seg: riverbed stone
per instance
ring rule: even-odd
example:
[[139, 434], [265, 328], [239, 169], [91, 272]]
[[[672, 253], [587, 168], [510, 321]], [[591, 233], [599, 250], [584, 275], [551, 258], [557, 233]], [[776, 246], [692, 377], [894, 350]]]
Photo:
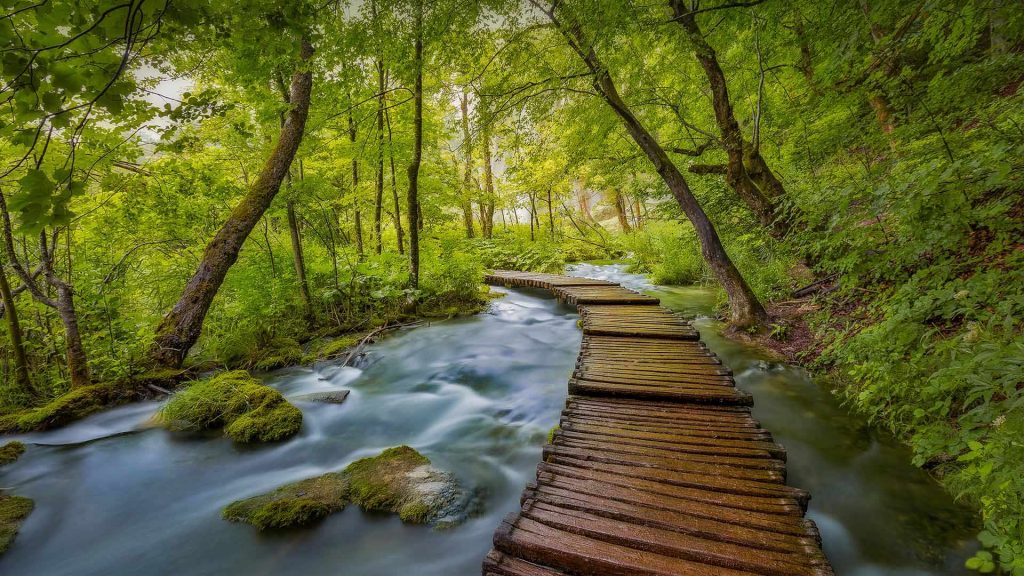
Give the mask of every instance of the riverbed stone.
[[397, 513], [404, 522], [422, 524], [448, 524], [456, 522], [464, 515], [469, 499], [466, 492], [451, 473], [435, 468], [427, 458], [409, 446], [404, 445], [388, 449], [376, 456], [355, 461], [346, 468], [344, 472], [349, 480], [351, 501], [367, 511], [384, 511]]
[[285, 485], [278, 488], [271, 492], [231, 503], [223, 511], [223, 517], [229, 521], [250, 523], [259, 530], [277, 529], [309, 525], [334, 512], [344, 509], [347, 502], [348, 490], [348, 483], [343, 474], [335, 472]]
[[0, 493], [0, 554], [5, 552], [13, 542], [23, 521], [34, 509], [34, 501], [25, 497], [10, 495]]
[[291, 397], [291, 400], [296, 401], [314, 402], [334, 404], [342, 404], [347, 398], [351, 391], [347, 390], [326, 391], [310, 393]]
[[23, 443], [16, 441], [9, 441], [0, 448], [0, 467], [14, 462], [24, 453], [25, 447]]

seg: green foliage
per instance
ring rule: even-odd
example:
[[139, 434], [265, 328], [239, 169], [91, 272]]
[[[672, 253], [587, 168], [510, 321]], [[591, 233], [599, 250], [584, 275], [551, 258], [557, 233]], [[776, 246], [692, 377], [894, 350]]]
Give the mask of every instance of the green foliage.
[[[657, 284], [677, 285], [714, 283], [714, 278], [702, 257], [699, 243], [691, 226], [677, 221], [651, 222], [643, 228], [621, 237], [620, 241], [627, 252], [631, 270], [650, 274], [652, 281]], [[733, 236], [724, 236], [723, 242], [730, 257], [760, 299], [767, 300], [785, 295], [792, 287], [791, 273], [798, 260], [786, 248], [773, 241], [765, 233], [753, 232]]]
[[171, 430], [196, 431], [223, 428], [225, 435], [240, 443], [279, 441], [295, 435], [301, 429], [302, 413], [283, 398], [276, 390], [264, 385], [243, 370], [220, 373], [210, 378], [196, 382], [173, 396], [160, 411], [160, 421]]

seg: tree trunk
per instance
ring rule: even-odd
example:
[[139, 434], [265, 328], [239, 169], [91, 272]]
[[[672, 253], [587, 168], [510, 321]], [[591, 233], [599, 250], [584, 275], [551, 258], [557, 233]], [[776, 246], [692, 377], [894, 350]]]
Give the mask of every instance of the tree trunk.
[[483, 237], [490, 239], [493, 235], [493, 228], [495, 205], [495, 193], [492, 164], [491, 145], [490, 118], [485, 118], [482, 127], [482, 138], [484, 169], [484, 199], [481, 203], [481, 223], [483, 230]]
[[5, 267], [0, 262], [0, 296], [2, 300], [10, 338], [13, 350], [15, 381], [20, 390], [31, 396], [36, 396], [37, 392], [32, 385], [28, 368], [28, 362], [23, 340], [22, 332], [11, 288], [6, 275]]
[[409, 183], [409, 187], [407, 195], [407, 211], [409, 215], [409, 232], [410, 284], [413, 289], [419, 288], [419, 232], [421, 228], [421, 216], [418, 198], [418, 178], [422, 154], [423, 102], [423, 88], [422, 84], [423, 76], [423, 0], [415, 0], [415, 37], [414, 60], [415, 70], [414, 93], [414, 138], [413, 157], [407, 172]]
[[[883, 89], [879, 87], [873, 92], [868, 95], [868, 101], [876, 116], [881, 131], [889, 137], [895, 128], [892, 109], [888, 98]], [[886, 31], [871, 19], [871, 9], [867, 0], [860, 0], [860, 7], [868, 23], [870, 34], [876, 47], [884, 42], [886, 36]], [[899, 70], [894, 56], [888, 62], [885, 68], [888, 75], [892, 76]], [[890, 146], [895, 146], [895, 141], [890, 138]]]
[[552, 200], [552, 190], [550, 185], [547, 190], [547, 204], [549, 220], [549, 231], [551, 240], [553, 241], [555, 236], [555, 230], [553, 209]]
[[398, 251], [400, 255], [404, 255], [404, 232], [401, 219], [401, 209], [399, 195], [397, 188], [397, 183], [393, 144], [393, 136], [389, 113], [385, 112], [388, 140], [388, 144], [394, 211], [394, 224], [396, 231]]
[[726, 181], [755, 215], [760, 223], [776, 237], [782, 237], [787, 231], [786, 223], [778, 219], [777, 209], [772, 198], [782, 186], [768, 168], [760, 154], [755, 152], [759, 161], [758, 168], [762, 183], [773, 183], [778, 186], [769, 193], [760, 187], [748, 172], [744, 163], [746, 146], [731, 104], [726, 79], [717, 59], [717, 54], [704, 37], [694, 15], [682, 0], [669, 0], [675, 16], [695, 48], [695, 55], [704, 70], [711, 91], [714, 114], [728, 159], [726, 167]]
[[731, 323], [740, 326], [755, 326], [763, 324], [767, 318], [766, 312], [727, 254], [713, 225], [692, 193], [685, 178], [671, 161], [662, 147], [635, 116], [620, 96], [607, 68], [597, 55], [591, 42], [586, 39], [578, 23], [572, 21], [571, 16], [564, 22], [556, 18], [552, 8], [549, 17], [594, 75], [594, 85], [600, 95], [620, 118], [629, 134], [648, 157], [694, 227], [702, 249], [702, 255], [729, 297]]
[[472, 191], [473, 186], [472, 141], [469, 125], [468, 96], [468, 88], [463, 87], [460, 100], [461, 122], [463, 137], [464, 174], [462, 196], [462, 204], [464, 223], [466, 228], [467, 238], [475, 238], [472, 204], [474, 195]]
[[374, 227], [375, 251], [378, 255], [382, 253], [382, 219], [384, 176], [384, 122], [385, 92], [386, 86], [384, 66], [382, 60], [378, 59], [376, 63], [378, 74], [378, 87], [379, 91], [377, 116], [378, 150], [376, 189], [374, 209]]
[[62, 322], [65, 333], [65, 348], [70, 382], [72, 387], [88, 386], [91, 382], [86, 353], [82, 342], [73, 295], [73, 291], [70, 285], [61, 281], [56, 286], [57, 296], [56, 301], [58, 314]]
[[[360, 210], [358, 205], [357, 192], [359, 181], [359, 167], [358, 158], [354, 156], [352, 160], [352, 186], [354, 217], [354, 234], [357, 246], [357, 252], [360, 259], [362, 259], [364, 254], [364, 247], [362, 231]], [[351, 110], [348, 115], [349, 136], [350, 142], [354, 146], [357, 141], [357, 128]]]
[[622, 231], [628, 233], [631, 231], [631, 227], [628, 221], [625, 208], [625, 200], [620, 191], [616, 190], [614, 192], [614, 202], [619, 224]]
[[315, 322], [312, 300], [306, 275], [304, 256], [301, 238], [301, 233], [294, 202], [288, 200], [286, 208], [292, 246], [294, 265], [299, 285], [307, 326], [313, 326]]
[[[536, 233], [533, 231], [537, 228], [541, 228], [541, 221], [537, 216], [537, 193], [531, 192], [529, 195], [529, 241], [533, 242], [537, 240]], [[537, 223], [535, 228], [535, 222]]]
[[[247, 237], [277, 194], [302, 139], [309, 108], [313, 74], [308, 71], [296, 71], [291, 78], [290, 91], [291, 106], [277, 144], [251, 188], [207, 246], [197, 270], [186, 286], [179, 300], [158, 326], [150, 357], [156, 366], [179, 367], [200, 335], [203, 322], [211, 304]], [[300, 53], [302, 60], [307, 61], [312, 57], [313, 47], [303, 38]]]

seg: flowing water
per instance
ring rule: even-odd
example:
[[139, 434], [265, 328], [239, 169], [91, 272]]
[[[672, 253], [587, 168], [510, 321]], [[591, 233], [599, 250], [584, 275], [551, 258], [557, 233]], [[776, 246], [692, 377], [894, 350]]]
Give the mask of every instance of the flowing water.
[[[37, 502], [12, 548], [0, 560], [0, 574], [13, 576], [222, 575], [470, 576], [478, 573], [494, 529], [506, 513], [517, 509], [520, 490], [532, 477], [547, 431], [557, 422], [580, 339], [575, 313], [540, 291], [504, 291], [508, 296], [495, 301], [488, 313], [399, 332], [371, 346], [359, 369], [327, 363], [278, 371], [264, 378], [288, 396], [341, 388], [353, 390], [344, 405], [297, 403], [304, 412], [303, 432], [285, 443], [243, 448], [223, 438], [188, 438], [146, 425], [159, 403], [141, 403], [114, 409], [60, 430], [18, 437], [31, 446], [18, 462], [0, 470], [0, 486]], [[757, 352], [718, 337], [716, 323], [707, 317], [713, 307], [714, 293], [698, 288], [655, 288], [618, 266], [580, 265], [574, 274], [607, 278], [658, 294], [666, 306], [695, 317], [706, 343], [734, 369], [739, 386], [755, 394], [755, 414], [789, 450], [789, 482], [813, 492], [809, 514], [821, 528], [826, 550], [840, 576], [957, 574], [972, 549], [973, 517], [958, 507], [924, 474], [908, 465], [909, 455], [897, 444], [846, 413], [801, 370], [765, 360]], [[409, 444], [484, 493], [484, 512], [455, 528], [443, 531], [403, 524], [393, 515], [367, 514], [352, 506], [312, 528], [267, 535], [220, 519], [220, 508], [234, 500], [267, 491], [281, 484], [340, 469], [352, 461], [398, 444]]]

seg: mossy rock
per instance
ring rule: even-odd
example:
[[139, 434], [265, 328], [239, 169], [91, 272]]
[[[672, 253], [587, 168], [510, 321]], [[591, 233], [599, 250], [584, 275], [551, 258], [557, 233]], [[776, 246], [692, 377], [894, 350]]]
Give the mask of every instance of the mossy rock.
[[160, 412], [159, 419], [163, 425], [172, 430], [187, 431], [199, 431], [223, 428], [224, 434], [239, 442], [262, 442], [283, 440], [295, 435], [301, 429], [302, 419], [301, 411], [286, 401], [280, 393], [256, 380], [248, 372], [239, 370], [221, 373], [205, 380], [198, 381], [172, 397]]
[[23, 443], [16, 441], [11, 441], [0, 447], [0, 467], [14, 462], [24, 453], [25, 447]]
[[231, 503], [223, 511], [223, 517], [229, 521], [249, 523], [261, 530], [288, 528], [308, 525], [334, 512], [342, 510], [347, 503], [348, 483], [342, 473], [330, 473], [321, 476], [304, 480], [283, 486], [269, 493]]
[[0, 554], [4, 553], [13, 542], [23, 521], [32, 511], [34, 507], [34, 501], [24, 497], [0, 494]]
[[451, 522], [461, 516], [468, 502], [467, 496], [452, 474], [439, 470], [431, 465], [430, 460], [410, 447], [404, 445], [385, 450], [380, 455], [355, 461], [343, 471], [349, 480], [350, 500], [367, 511], [384, 511], [397, 513], [404, 522], [423, 523]]
[[229, 521], [249, 523], [261, 530], [295, 527], [310, 524], [334, 512], [342, 510], [348, 502], [356, 503], [365, 510], [397, 513], [403, 522], [449, 526], [464, 519], [471, 499], [451, 474], [434, 468], [428, 459], [406, 445], [386, 450], [377, 456], [358, 460], [341, 472], [331, 473], [282, 486], [269, 493], [234, 502], [223, 510], [223, 517]]
[[243, 414], [224, 427], [224, 434], [238, 442], [244, 443], [281, 441], [295, 435], [301, 428], [303, 417], [302, 413], [299, 409], [283, 400], [269, 407], [261, 407]]
[[131, 387], [121, 384], [99, 384], [74, 388], [42, 406], [6, 416], [0, 420], [0, 432], [16, 432], [43, 431], [66, 425], [111, 407], [116, 406], [137, 398], [136, 394]]

